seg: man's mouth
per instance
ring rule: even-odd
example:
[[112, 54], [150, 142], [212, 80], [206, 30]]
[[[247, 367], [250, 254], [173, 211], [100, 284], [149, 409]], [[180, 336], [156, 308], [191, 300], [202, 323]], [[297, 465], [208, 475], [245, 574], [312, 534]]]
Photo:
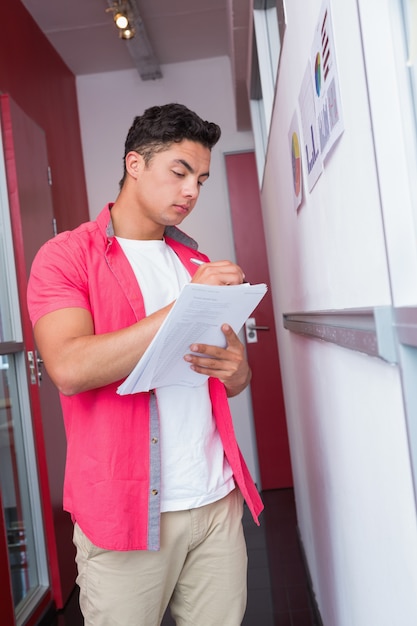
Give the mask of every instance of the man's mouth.
[[175, 203], [174, 207], [180, 210], [180, 211], [185, 213], [189, 212], [190, 208], [191, 207], [187, 204], [188, 205], [176, 204]]

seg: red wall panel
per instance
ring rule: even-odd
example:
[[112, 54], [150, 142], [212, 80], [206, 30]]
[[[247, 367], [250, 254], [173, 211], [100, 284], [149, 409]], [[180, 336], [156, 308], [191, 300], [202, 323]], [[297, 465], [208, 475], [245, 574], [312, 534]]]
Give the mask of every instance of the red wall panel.
[[69, 229], [88, 219], [88, 209], [76, 92], [75, 77], [49, 43], [25, 8], [19, 0], [15, 0], [2, 5], [2, 19], [0, 25], [0, 91], [9, 94], [25, 113], [35, 121], [45, 132], [53, 182], [52, 188], [54, 209], [58, 231]]
[[[45, 133], [49, 162], [52, 173], [52, 196], [54, 213], [59, 231], [70, 229], [89, 219], [79, 122], [75, 77], [49, 43], [25, 8], [19, 0], [2, 4], [2, 19], [0, 23], [0, 92], [11, 96], [14, 101]], [[46, 460], [42, 431], [41, 433], [38, 420], [34, 425], [39, 467], [44, 468]], [[51, 505], [42, 480], [43, 506], [50, 509]], [[66, 598], [55, 591], [55, 600], [59, 607]], [[52, 520], [52, 510], [44, 511], [45, 521]], [[51, 560], [54, 555], [49, 544], [49, 556]], [[29, 155], [25, 167], [31, 168]], [[60, 528], [55, 528], [56, 535], [60, 535]], [[48, 537], [53, 536], [48, 531]]]

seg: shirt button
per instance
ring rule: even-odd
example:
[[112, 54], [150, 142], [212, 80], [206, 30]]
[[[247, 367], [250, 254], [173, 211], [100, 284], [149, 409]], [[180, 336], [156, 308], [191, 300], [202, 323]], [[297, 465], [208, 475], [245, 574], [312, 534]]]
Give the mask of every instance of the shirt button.
[[152, 495], [156, 496], [157, 494], [158, 496], [158, 490], [156, 489], [152, 489], [152, 493], [151, 491]]
[[151, 440], [153, 444], [159, 443], [158, 442], [158, 438], [156, 437], [152, 437], [152, 440]]

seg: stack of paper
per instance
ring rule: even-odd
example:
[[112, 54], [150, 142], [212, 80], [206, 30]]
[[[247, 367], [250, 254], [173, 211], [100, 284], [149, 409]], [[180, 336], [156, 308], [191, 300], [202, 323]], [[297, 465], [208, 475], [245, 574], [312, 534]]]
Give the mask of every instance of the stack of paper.
[[190, 353], [190, 344], [201, 343], [225, 347], [225, 337], [221, 330], [222, 324], [227, 323], [238, 333], [247, 319], [268, 290], [265, 284], [251, 285], [247, 283], [231, 286], [212, 286], [188, 282], [182, 289], [174, 305], [149, 346], [131, 373], [118, 389], [120, 395], [140, 392], [163, 386], [178, 384], [178, 385], [197, 386], [203, 384], [208, 377], [193, 371], [184, 359], [185, 354]]

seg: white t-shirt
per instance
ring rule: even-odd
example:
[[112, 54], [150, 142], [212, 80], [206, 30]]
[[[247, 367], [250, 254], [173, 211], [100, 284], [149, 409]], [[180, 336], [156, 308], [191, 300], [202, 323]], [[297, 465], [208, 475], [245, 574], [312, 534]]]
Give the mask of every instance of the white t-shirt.
[[[200, 386], [191, 388], [178, 385], [160, 387], [156, 391], [160, 421], [161, 445], [161, 511], [185, 510], [211, 503], [227, 495], [234, 487], [234, 483], [232, 471], [225, 457], [222, 443], [214, 421], [207, 383], [205, 379]], [[117, 239], [128, 259], [139, 283], [144, 300], [146, 315], [150, 314], [175, 300], [183, 285], [190, 281], [190, 276], [173, 250], [162, 240], [147, 241], [118, 238]]]

